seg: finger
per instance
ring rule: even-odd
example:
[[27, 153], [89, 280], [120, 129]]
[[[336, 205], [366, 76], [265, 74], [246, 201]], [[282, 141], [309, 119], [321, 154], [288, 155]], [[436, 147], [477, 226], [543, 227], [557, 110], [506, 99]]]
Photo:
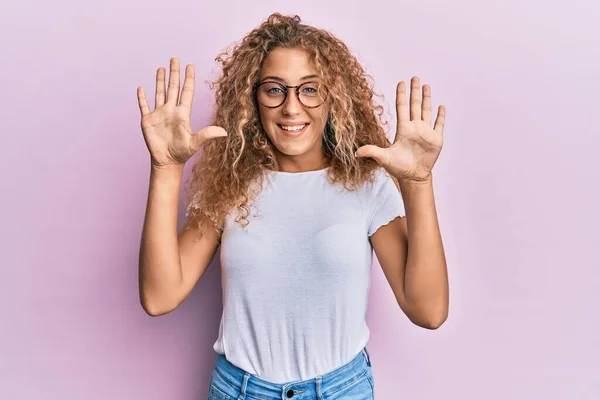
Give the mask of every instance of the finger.
[[[406, 86], [403, 80], [397, 84], [396, 101], [397, 121], [400, 126], [405, 124], [410, 121], [407, 107], [406, 94]], [[396, 135], [394, 139], [394, 143], [397, 140], [398, 130], [396, 130]]]
[[221, 127], [217, 126], [210, 126], [203, 128], [194, 135], [194, 144], [196, 149], [199, 149], [205, 141], [214, 138], [219, 137], [223, 137], [227, 136], [227, 132]]
[[431, 89], [429, 85], [423, 85], [423, 91], [422, 114], [422, 119], [429, 125], [431, 125], [432, 106], [431, 103]]
[[181, 94], [180, 101], [180, 105], [183, 107], [188, 108], [191, 113], [191, 108], [193, 99], [195, 82], [195, 73], [194, 68], [191, 64], [187, 64], [185, 72], [185, 78]]
[[170, 59], [170, 72], [168, 89], [167, 94], [167, 103], [174, 105], [178, 105], [178, 101], [180, 86], [180, 77], [179, 62], [178, 58], [174, 57]]
[[145, 92], [143, 88], [138, 86], [137, 91], [138, 103], [140, 110], [142, 116], [143, 116], [150, 113], [150, 110], [145, 96]]
[[411, 79], [410, 104], [410, 120], [417, 120], [421, 119], [421, 102], [420, 83], [420, 79], [416, 76]]
[[356, 154], [355, 152], [356, 157], [368, 157], [372, 158], [380, 164], [380, 165], [385, 166], [387, 162], [387, 149], [381, 148], [377, 146], [371, 145], [366, 145], [357, 149]]
[[444, 128], [446, 111], [445, 106], [441, 105], [438, 108], [438, 112], [434, 126], [434, 130], [440, 134], [443, 134], [443, 130]]
[[165, 101], [165, 77], [166, 71], [162, 67], [157, 70], [156, 79], [155, 103], [155, 108], [164, 105]]

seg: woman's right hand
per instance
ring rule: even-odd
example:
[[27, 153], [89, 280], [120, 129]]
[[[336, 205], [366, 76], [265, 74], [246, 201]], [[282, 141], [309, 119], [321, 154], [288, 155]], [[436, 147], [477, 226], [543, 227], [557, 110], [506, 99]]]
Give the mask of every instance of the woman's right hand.
[[151, 162], [153, 167], [164, 167], [174, 165], [183, 166], [187, 160], [195, 154], [207, 139], [228, 135], [223, 128], [216, 126], [205, 127], [196, 133], [191, 132], [191, 111], [195, 82], [194, 67], [190, 64], [186, 67], [184, 84], [180, 95], [180, 77], [179, 60], [171, 57], [168, 92], [165, 87], [165, 69], [161, 67], [157, 70], [156, 79], [155, 108], [151, 111], [145, 96], [145, 92], [142, 87], [138, 87], [137, 92], [138, 101], [141, 113], [141, 126], [145, 141], [151, 155]]

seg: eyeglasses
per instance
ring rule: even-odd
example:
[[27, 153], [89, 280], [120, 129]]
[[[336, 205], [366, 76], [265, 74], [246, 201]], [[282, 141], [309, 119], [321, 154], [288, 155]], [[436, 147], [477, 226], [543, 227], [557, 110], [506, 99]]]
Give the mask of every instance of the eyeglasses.
[[285, 102], [288, 93], [288, 89], [295, 89], [296, 95], [300, 103], [307, 108], [314, 108], [323, 104], [327, 95], [323, 87], [317, 82], [306, 82], [297, 86], [289, 86], [273, 81], [267, 81], [255, 84], [254, 87], [257, 101], [262, 105], [269, 108], [275, 108], [280, 106]]

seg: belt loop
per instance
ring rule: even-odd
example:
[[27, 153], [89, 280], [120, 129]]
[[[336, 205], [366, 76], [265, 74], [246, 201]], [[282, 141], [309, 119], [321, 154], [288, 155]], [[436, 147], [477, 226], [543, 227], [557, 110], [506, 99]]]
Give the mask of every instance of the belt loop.
[[316, 390], [317, 400], [321, 400], [323, 399], [322, 394], [322, 376], [318, 375], [315, 379]]
[[246, 396], [246, 394], [247, 384], [250, 377], [250, 374], [247, 372], [244, 373], [243, 381], [241, 387], [241, 393], [238, 399], [239, 400], [245, 400]]
[[366, 358], [367, 364], [370, 368], [371, 366], [370, 356], [366, 346], [363, 348]]

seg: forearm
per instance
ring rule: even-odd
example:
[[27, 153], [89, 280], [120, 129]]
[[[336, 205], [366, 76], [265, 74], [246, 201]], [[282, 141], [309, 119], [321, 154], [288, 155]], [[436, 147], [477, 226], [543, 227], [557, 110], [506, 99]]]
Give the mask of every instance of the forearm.
[[178, 244], [177, 227], [178, 202], [183, 168], [177, 167], [158, 169], [153, 167], [151, 171], [147, 204], [139, 255], [139, 280], [140, 300], [147, 313], [154, 315], [159, 314], [170, 307], [171, 296], [182, 281], [182, 270]]
[[404, 276], [404, 289], [405, 299], [416, 319], [427, 322], [427, 324], [435, 328], [442, 324], [447, 317], [449, 304], [449, 288], [446, 262], [434, 199], [433, 184], [430, 180], [426, 182], [419, 183], [400, 181], [399, 186], [405, 206], [408, 237], [408, 251]]

